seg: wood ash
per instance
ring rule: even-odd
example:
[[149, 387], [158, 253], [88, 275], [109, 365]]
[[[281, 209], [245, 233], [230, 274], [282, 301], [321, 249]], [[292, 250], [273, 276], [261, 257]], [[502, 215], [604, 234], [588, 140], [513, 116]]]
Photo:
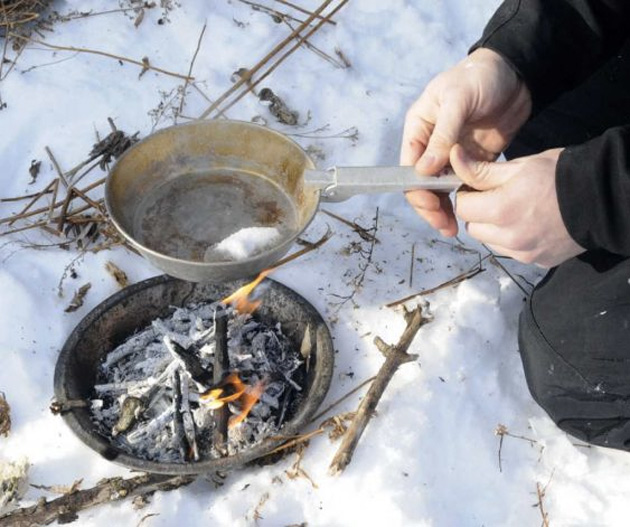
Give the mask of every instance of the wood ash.
[[[109, 353], [99, 366], [90, 407], [92, 419], [98, 431], [115, 446], [135, 457], [157, 462], [183, 463], [236, 454], [277, 433], [299, 405], [305, 372], [302, 355], [283, 333], [280, 324], [270, 325], [249, 314], [241, 314], [216, 302], [196, 304], [174, 309], [171, 317], [155, 320]], [[217, 328], [222, 326], [216, 322], [223, 316], [227, 319], [227, 359], [229, 366], [219, 381], [215, 381], [215, 355], [222, 352]], [[215, 431], [221, 426], [218, 412], [226, 412], [226, 407], [231, 415], [224, 445], [216, 445]]]

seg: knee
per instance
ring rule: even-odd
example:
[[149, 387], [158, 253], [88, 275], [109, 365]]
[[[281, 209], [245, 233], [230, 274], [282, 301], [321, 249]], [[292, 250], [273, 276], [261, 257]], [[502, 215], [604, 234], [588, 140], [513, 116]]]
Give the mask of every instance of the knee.
[[630, 451], [630, 400], [627, 396], [608, 393], [597, 384], [555, 352], [543, 338], [527, 327], [526, 321], [521, 319], [519, 326], [519, 346], [527, 384], [533, 398], [546, 412], [559, 428], [579, 440], [600, 446]]

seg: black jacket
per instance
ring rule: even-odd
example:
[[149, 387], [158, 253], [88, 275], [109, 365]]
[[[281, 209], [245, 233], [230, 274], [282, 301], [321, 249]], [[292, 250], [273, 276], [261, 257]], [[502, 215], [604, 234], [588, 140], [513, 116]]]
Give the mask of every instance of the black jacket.
[[[581, 83], [619, 49], [625, 40], [630, 38], [630, 0], [506, 0], [498, 9], [486, 27], [482, 37], [473, 48], [486, 47], [495, 50], [507, 60], [522, 78], [530, 90], [535, 112], [541, 110], [560, 95]], [[557, 191], [562, 217], [571, 236], [586, 249], [602, 249], [617, 254], [630, 256], [630, 120], [627, 125], [611, 128], [602, 135], [580, 145], [567, 145], [560, 157], [556, 174]], [[630, 77], [626, 81], [630, 91]]]

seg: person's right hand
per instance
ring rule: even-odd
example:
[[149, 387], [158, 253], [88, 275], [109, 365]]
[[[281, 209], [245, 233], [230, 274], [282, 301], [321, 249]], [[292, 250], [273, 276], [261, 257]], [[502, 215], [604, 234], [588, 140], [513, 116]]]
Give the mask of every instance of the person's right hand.
[[[528, 89], [509, 64], [498, 54], [490, 49], [480, 48], [452, 68], [436, 76], [428, 85], [420, 97], [407, 111], [402, 141], [400, 161], [402, 165], [414, 165], [420, 174], [436, 174], [448, 163], [450, 150], [458, 142], [474, 160], [493, 161], [506, 147], [531, 113], [531, 97]], [[454, 236], [457, 232], [457, 225], [449, 195], [420, 190], [407, 192], [407, 199], [418, 213], [432, 226], [446, 236]]]

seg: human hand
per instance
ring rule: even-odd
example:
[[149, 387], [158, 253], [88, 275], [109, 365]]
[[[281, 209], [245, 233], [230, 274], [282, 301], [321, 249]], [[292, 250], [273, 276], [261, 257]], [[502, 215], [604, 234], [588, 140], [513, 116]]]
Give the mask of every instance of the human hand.
[[556, 166], [562, 149], [553, 149], [534, 155], [503, 162], [478, 161], [470, 157], [459, 144], [451, 149], [450, 162], [459, 178], [475, 191], [460, 190], [457, 195], [455, 211], [458, 217], [465, 222], [468, 233], [498, 253], [507, 256], [524, 263], [534, 263], [543, 267], [553, 267], [586, 250], [571, 238], [562, 219], [556, 192]]
[[[531, 113], [531, 98], [528, 89], [502, 57], [490, 49], [480, 48], [452, 68], [435, 77], [428, 85], [420, 97], [410, 108], [406, 116], [401, 149], [400, 161], [402, 165], [414, 165], [420, 174], [436, 174], [448, 163], [449, 153], [454, 144], [459, 143], [477, 160], [493, 160], [502, 152]], [[453, 237], [457, 232], [457, 224], [448, 195], [424, 191], [407, 192], [407, 199], [421, 216], [444, 235]]]

